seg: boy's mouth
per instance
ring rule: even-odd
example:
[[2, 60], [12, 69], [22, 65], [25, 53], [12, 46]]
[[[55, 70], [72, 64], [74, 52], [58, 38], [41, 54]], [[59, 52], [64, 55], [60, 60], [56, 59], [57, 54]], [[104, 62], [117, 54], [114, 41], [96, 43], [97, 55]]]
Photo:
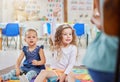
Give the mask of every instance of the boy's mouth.
[[33, 41], [30, 41], [30, 43], [33, 43]]

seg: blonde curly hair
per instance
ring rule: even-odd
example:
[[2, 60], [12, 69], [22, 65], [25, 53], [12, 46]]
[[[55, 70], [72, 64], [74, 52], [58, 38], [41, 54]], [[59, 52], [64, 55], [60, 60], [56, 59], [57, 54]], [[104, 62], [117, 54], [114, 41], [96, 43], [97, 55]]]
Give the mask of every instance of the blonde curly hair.
[[55, 36], [54, 39], [55, 37], [54, 42], [55, 43], [51, 42], [53, 40], [50, 40], [51, 45], [50, 43], [52, 49], [50, 50], [54, 50], [52, 51], [57, 50], [57, 59], [59, 60], [60, 59], [62, 55], [60, 54], [63, 52], [61, 52], [62, 38], [63, 38], [62, 35], [63, 30], [66, 29], [70, 28], [72, 31], [72, 36], [73, 38], [70, 44], [77, 46], [76, 39], [76, 37], [75, 32], [69, 24], [63, 24], [59, 26], [56, 30]]
[[59, 49], [61, 47], [62, 39], [62, 31], [65, 29], [70, 28], [72, 31], [72, 36], [73, 38], [70, 44], [76, 45], [76, 36], [74, 31], [70, 25], [68, 24], [63, 24], [59, 26], [56, 30], [54, 43], [55, 49]]

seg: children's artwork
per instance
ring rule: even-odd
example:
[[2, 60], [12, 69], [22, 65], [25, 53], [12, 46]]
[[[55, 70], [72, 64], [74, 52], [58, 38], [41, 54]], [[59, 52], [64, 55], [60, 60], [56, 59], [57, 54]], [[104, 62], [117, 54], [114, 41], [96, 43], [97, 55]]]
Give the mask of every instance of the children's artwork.
[[[53, 15], [53, 10], [54, 8], [59, 6], [61, 9], [62, 10], [63, 4], [63, 2], [62, 2], [63, 0], [21, 0], [21, 2], [18, 1], [20, 0], [14, 0], [13, 4], [14, 3], [13, 7], [14, 5], [14, 10], [15, 20], [20, 21], [37, 21], [35, 20], [40, 21], [52, 21]], [[59, 15], [57, 18], [57, 22], [63, 22], [62, 17], [62, 12], [63, 11], [61, 11]]]
[[14, 21], [22, 22], [29, 21], [47, 21], [51, 22], [53, 18], [53, 10], [55, 7], [59, 7], [61, 8], [61, 12], [60, 12], [58, 17], [57, 18], [57, 22], [61, 23], [62, 21], [63, 23], [63, 0], [8, 0], [10, 1], [6, 0], [2, 0], [0, 4], [1, 4], [0, 6], [1, 12], [0, 16], [2, 17], [0, 20], [0, 21], [4, 22], [5, 20], [5, 22]]
[[47, 11], [48, 21], [51, 21], [53, 18], [53, 10], [57, 7], [58, 7], [62, 10], [61, 11], [57, 17], [57, 22], [61, 23], [62, 21], [63, 23], [63, 0], [48, 0], [47, 5]]
[[83, 23], [87, 21], [85, 20], [89, 20], [91, 17], [93, 10], [93, 0], [69, 0], [68, 3], [68, 22], [73, 22], [71, 23], [78, 22], [83, 22]]
[[[21, 22], [28, 21], [46, 21], [51, 22], [53, 19], [53, 11], [55, 8], [56, 7], [60, 7], [61, 9], [61, 10], [58, 16], [57, 17], [57, 22], [59, 23], [63, 23], [64, 21], [63, 22], [64, 16], [64, 4], [67, 4], [63, 2], [65, 1], [63, 0], [8, 0], [10, 1], [6, 0], [2, 0], [0, 4], [2, 4], [2, 7], [0, 7], [2, 11], [2, 14], [0, 15], [2, 20], [1, 20], [2, 22], [6, 21], [4, 22], [15, 21]], [[72, 23], [80, 21], [78, 22], [84, 22], [82, 23], [86, 22], [86, 20], [88, 21], [91, 17], [93, 9], [93, 0], [67, 0], [68, 5], [67, 9], [68, 15], [67, 13], [68, 18], [68, 22]]]

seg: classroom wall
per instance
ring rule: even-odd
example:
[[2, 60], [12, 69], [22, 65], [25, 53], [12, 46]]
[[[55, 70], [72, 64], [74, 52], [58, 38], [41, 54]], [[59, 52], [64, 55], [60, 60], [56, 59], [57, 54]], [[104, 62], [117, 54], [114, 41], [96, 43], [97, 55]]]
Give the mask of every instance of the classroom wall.
[[12, 22], [13, 20], [12, 14], [13, 12], [12, 1], [14, 0], [9, 0], [9, 3], [8, 0], [2, 0], [1, 5], [2, 3], [2, 22]]
[[[58, 6], [61, 8], [61, 12], [60, 12], [58, 17], [57, 18], [57, 24], [60, 24], [64, 22], [63, 19], [64, 19], [63, 10], [64, 8], [63, 4], [67, 4], [62, 2], [65, 0], [1, 0], [0, 7], [0, 12], [1, 10], [0, 16], [0, 20], [2, 23], [15, 22], [19, 22], [24, 29], [28, 28], [28, 27], [32, 28], [31, 27], [38, 29], [39, 34], [40, 36], [44, 34], [44, 29], [43, 24], [47, 22], [51, 22], [53, 17], [52, 18], [52, 13], [55, 7]], [[88, 27], [93, 27], [90, 22], [90, 19], [92, 15], [93, 7], [93, 0], [70, 0], [66, 1], [68, 2], [67, 13], [68, 11], [68, 23], [72, 24], [77, 22], [84, 23], [88, 25]]]
[[75, 23], [75, 22], [88, 23], [88, 22], [90, 19], [92, 15], [93, 9], [93, 0], [69, 0], [68, 3], [68, 22]]
[[[64, 17], [63, 13], [64, 5], [62, 5], [67, 3], [64, 3], [64, 0], [8, 0], [10, 1], [6, 0], [1, 0], [0, 10], [2, 11], [0, 15], [0, 16], [2, 20], [2, 22], [17, 21], [21, 22], [28, 21], [52, 21], [53, 14], [52, 13], [55, 8], [55, 7], [59, 7], [61, 8], [61, 12], [60, 12], [58, 17], [57, 18], [57, 22], [62, 23], [60, 22], [65, 22], [63, 21]], [[67, 19], [69, 23], [80, 22], [85, 22], [90, 19], [92, 14], [93, 8], [93, 0], [67, 0], [68, 5], [67, 8], [68, 12], [67, 17], [68, 15]]]
[[2, 22], [2, 0], [1, 0], [0, 7], [0, 22]]
[[[2, 19], [2, 22], [6, 22], [17, 21], [21, 22], [30, 21], [52, 21], [53, 15], [52, 13], [55, 7], [58, 6], [62, 9], [61, 10], [63, 9], [63, 0], [2, 0], [2, 2], [0, 4], [3, 4], [1, 5], [0, 5], [2, 16], [1, 15]], [[63, 11], [61, 11], [58, 18], [57, 17], [58, 21], [56, 22], [63, 22]]]

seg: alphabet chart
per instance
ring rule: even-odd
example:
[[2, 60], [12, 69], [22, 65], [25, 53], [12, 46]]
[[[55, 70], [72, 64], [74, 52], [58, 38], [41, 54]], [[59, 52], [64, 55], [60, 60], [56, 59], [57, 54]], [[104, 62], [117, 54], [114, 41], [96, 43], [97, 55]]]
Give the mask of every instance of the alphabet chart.
[[93, 0], [69, 0], [68, 3], [68, 22], [73, 22], [71, 23], [78, 22], [84, 22], [89, 21], [92, 15], [93, 9]]
[[60, 14], [59, 12], [59, 16], [57, 16], [57, 22], [61, 23], [62, 21], [63, 23], [63, 0], [29, 0], [27, 1], [26, 10], [29, 14], [32, 13], [32, 15], [37, 15], [38, 16], [37, 19], [38, 17], [40, 21], [52, 21], [53, 17], [53, 11], [55, 8], [56, 7], [60, 7], [61, 9]]

